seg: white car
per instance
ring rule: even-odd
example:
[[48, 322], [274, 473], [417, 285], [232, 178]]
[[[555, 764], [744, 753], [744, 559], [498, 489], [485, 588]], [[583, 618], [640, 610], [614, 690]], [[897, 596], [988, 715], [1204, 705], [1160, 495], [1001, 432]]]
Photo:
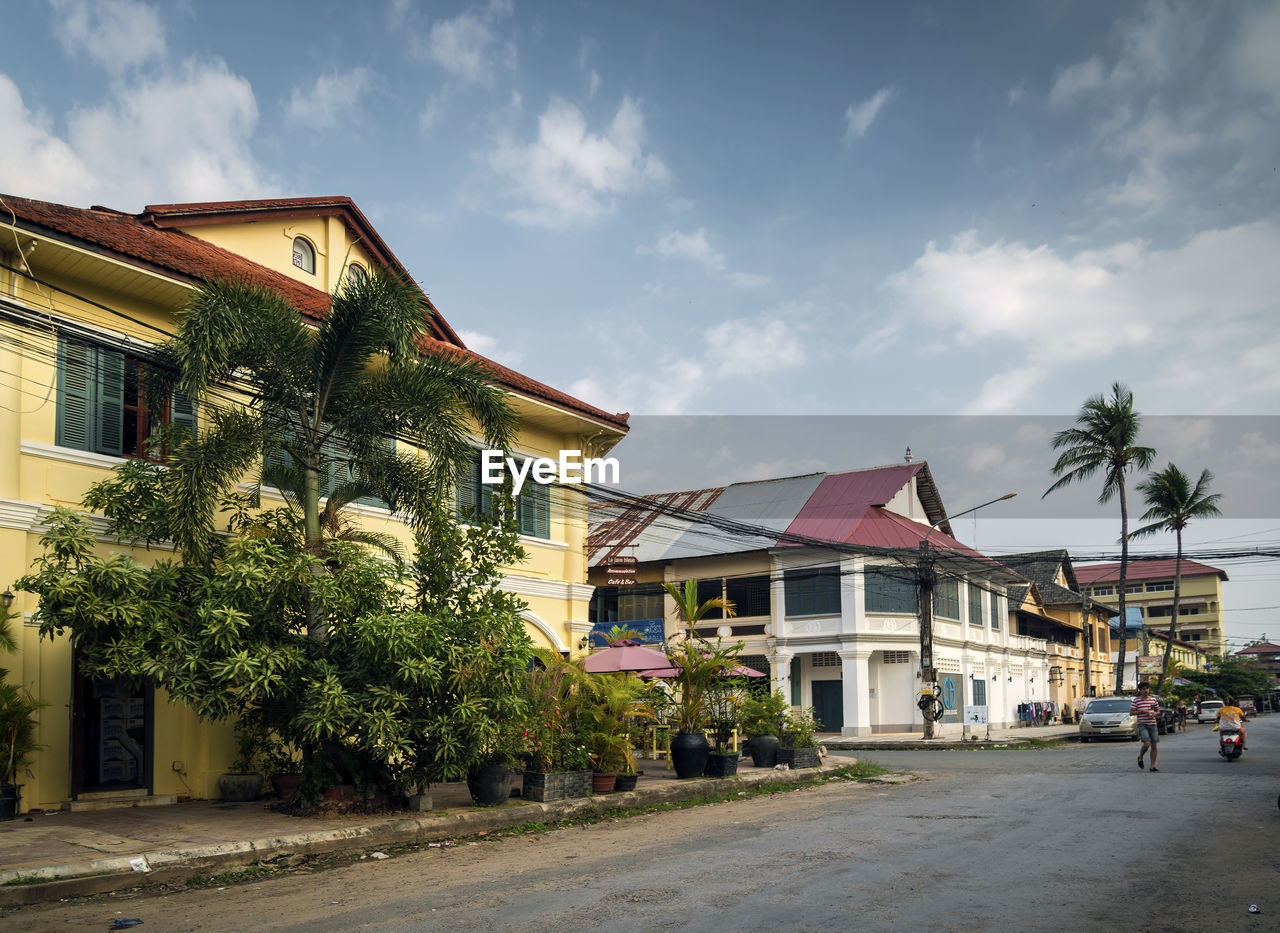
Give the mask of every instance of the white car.
[[1079, 727], [1079, 740], [1083, 743], [1105, 739], [1138, 740], [1137, 719], [1129, 712], [1132, 698], [1126, 696], [1098, 697], [1090, 700], [1083, 713]]
[[1216, 700], [1211, 700], [1202, 702], [1198, 711], [1196, 717], [1198, 723], [1208, 723], [1216, 721], [1218, 712], [1224, 705], [1222, 701]]

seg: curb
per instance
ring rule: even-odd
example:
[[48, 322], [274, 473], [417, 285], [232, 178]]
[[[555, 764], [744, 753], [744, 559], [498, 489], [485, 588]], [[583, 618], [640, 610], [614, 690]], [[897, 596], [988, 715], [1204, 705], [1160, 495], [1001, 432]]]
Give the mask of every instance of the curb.
[[[798, 784], [849, 764], [833, 760], [813, 769], [762, 772], [726, 778], [694, 780], [641, 789], [548, 803], [526, 802], [487, 809], [470, 809], [408, 817], [397, 817], [357, 826], [207, 845], [144, 851], [78, 863], [0, 870], [0, 907], [26, 906], [52, 900], [179, 883], [204, 872], [246, 866], [263, 859], [390, 847], [409, 843], [439, 841], [512, 827], [527, 822], [551, 822], [602, 813], [615, 808], [633, 808], [665, 802], [675, 802], [770, 783]], [[144, 857], [152, 869], [146, 873], [133, 870], [129, 859]], [[31, 883], [13, 884], [16, 879], [42, 879]]]

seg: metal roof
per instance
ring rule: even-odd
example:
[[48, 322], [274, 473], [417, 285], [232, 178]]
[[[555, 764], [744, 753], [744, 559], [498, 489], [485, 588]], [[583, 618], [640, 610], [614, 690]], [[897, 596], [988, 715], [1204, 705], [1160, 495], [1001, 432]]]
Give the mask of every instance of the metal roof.
[[[1126, 578], [1131, 581], [1175, 577], [1176, 559], [1143, 560], [1139, 557], [1131, 557], [1127, 565]], [[1111, 563], [1077, 566], [1075, 570], [1081, 586], [1099, 583], [1118, 582], [1120, 563]], [[1227, 581], [1228, 577], [1225, 571], [1184, 558], [1181, 562], [1181, 576], [1186, 577], [1191, 576], [1218, 575], [1222, 581]]]
[[695, 523], [669, 547], [663, 559], [674, 559], [766, 549], [776, 545], [778, 536], [787, 530], [824, 480], [823, 473], [803, 476], [735, 484], [726, 488], [704, 511], [711, 515], [766, 528], [775, 533], [750, 536], [722, 530], [710, 524]]

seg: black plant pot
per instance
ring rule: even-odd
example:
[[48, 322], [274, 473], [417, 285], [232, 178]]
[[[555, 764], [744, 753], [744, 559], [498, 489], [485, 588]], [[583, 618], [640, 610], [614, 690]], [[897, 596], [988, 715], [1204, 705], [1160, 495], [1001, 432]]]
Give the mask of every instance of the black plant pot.
[[670, 743], [672, 761], [678, 778], [683, 779], [702, 777], [705, 768], [710, 746], [706, 736], [700, 733], [677, 733]]
[[704, 771], [704, 776], [720, 778], [733, 776], [737, 774], [740, 755], [736, 753], [717, 753], [713, 752], [708, 755]]
[[481, 806], [493, 806], [504, 802], [510, 797], [514, 773], [504, 765], [487, 765], [469, 774], [467, 780], [468, 788], [476, 805]]
[[263, 775], [256, 773], [244, 773], [230, 772], [220, 775], [217, 782], [224, 801], [229, 802], [246, 802], [258, 799], [261, 795], [263, 783]]
[[754, 767], [769, 768], [776, 766], [779, 741], [777, 737], [768, 735], [754, 737], [750, 739], [750, 753]]
[[0, 821], [12, 820], [20, 813], [21, 791], [21, 785], [5, 784], [0, 784]]
[[631, 791], [635, 789], [638, 779], [638, 774], [633, 773], [629, 774], [622, 773], [618, 775], [614, 790], [622, 792]]

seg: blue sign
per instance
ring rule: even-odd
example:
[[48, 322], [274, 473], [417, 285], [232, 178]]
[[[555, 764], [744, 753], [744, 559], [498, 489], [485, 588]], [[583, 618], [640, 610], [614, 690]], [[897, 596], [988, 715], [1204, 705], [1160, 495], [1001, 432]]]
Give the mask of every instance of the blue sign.
[[941, 685], [942, 689], [942, 698], [945, 708], [953, 711], [956, 707], [956, 686], [952, 678], [949, 676], [945, 677]]
[[628, 628], [639, 633], [639, 637], [633, 640], [646, 644], [661, 644], [664, 640], [664, 620], [660, 618], [645, 620], [630, 620], [618, 622], [599, 622], [594, 624], [589, 635], [589, 643], [591, 647], [600, 647], [608, 645], [604, 635], [615, 626]]

